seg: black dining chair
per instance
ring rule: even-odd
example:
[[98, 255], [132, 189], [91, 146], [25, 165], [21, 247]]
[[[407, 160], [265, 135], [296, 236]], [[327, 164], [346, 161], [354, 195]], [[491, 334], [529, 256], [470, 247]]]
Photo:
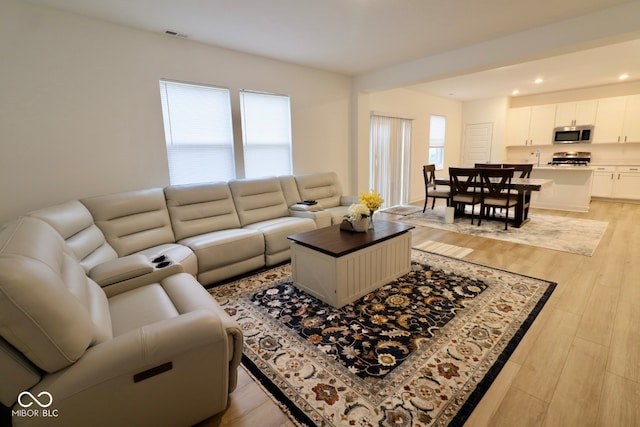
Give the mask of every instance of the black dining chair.
[[423, 213], [425, 212], [427, 205], [428, 199], [429, 197], [433, 198], [431, 209], [434, 209], [436, 198], [442, 198], [446, 199], [446, 205], [449, 206], [450, 204], [451, 190], [446, 190], [438, 189], [435, 182], [435, 164], [423, 165], [423, 173], [425, 188], [425, 201], [423, 209]]
[[466, 205], [471, 205], [471, 222], [473, 225], [474, 215], [474, 211], [475, 205], [481, 203], [481, 197], [480, 193], [477, 189], [477, 178], [480, 169], [472, 168], [458, 168], [450, 167], [449, 171], [451, 191], [451, 204], [456, 207], [456, 211], [463, 212]]
[[519, 178], [530, 178], [531, 173], [533, 168], [533, 163], [514, 164], [516, 163], [505, 163], [501, 166], [504, 168], [513, 168], [515, 172], [514, 173], [514, 178], [517, 172], [521, 173], [520, 174]]
[[[530, 178], [532, 173], [533, 165], [532, 163], [522, 163], [518, 164], [512, 163], [507, 164], [503, 164], [503, 168], [513, 168], [515, 172], [514, 173], [514, 178], [519, 171], [520, 175], [519, 178]], [[522, 203], [523, 203], [522, 209], [527, 213], [524, 215], [528, 215], [528, 213], [531, 201], [531, 191], [524, 192]]]
[[483, 217], [488, 218], [490, 209], [492, 207], [495, 215], [495, 208], [505, 209], [504, 218], [506, 231], [508, 228], [508, 219], [509, 209], [516, 206], [518, 202], [516, 193], [511, 194], [511, 180], [514, 174], [514, 168], [488, 169], [479, 169], [479, 178], [481, 182], [481, 205], [478, 225], [480, 225]]

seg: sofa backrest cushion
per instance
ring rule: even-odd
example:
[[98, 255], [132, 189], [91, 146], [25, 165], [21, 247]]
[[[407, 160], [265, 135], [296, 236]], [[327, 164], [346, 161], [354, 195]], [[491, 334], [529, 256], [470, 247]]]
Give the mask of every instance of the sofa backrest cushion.
[[298, 191], [297, 186], [294, 175], [287, 175], [278, 177], [281, 185], [287, 206], [291, 207], [293, 205], [303, 201]]
[[94, 266], [118, 258], [117, 253], [107, 242], [103, 233], [96, 225], [91, 214], [85, 206], [77, 200], [67, 202], [32, 212], [28, 215], [41, 219], [53, 227], [62, 237], [80, 262], [86, 272], [90, 271]]
[[62, 238], [50, 225], [36, 218], [22, 217], [2, 226], [0, 230], [0, 332], [3, 338], [38, 367], [48, 372], [53, 372], [72, 364], [80, 358], [88, 347], [112, 338], [112, 331], [108, 303], [104, 293], [96, 283], [87, 278], [83, 269]]
[[342, 195], [342, 191], [337, 174], [333, 172], [305, 175], [300, 175], [295, 177], [296, 182], [299, 193], [302, 200], [315, 200], [324, 208], [330, 208], [340, 206], [340, 200]]
[[95, 222], [102, 231], [110, 245], [114, 248], [119, 256], [124, 256], [163, 244], [175, 242], [163, 189], [159, 188], [153, 188], [88, 198], [80, 200], [91, 213]]
[[231, 190], [235, 206], [242, 226], [262, 221], [289, 216], [288, 207], [278, 178], [274, 177], [268, 178], [240, 180], [234, 180], [229, 182], [229, 186]]
[[176, 240], [180, 240], [193, 236], [226, 229], [240, 228], [240, 223], [228, 184], [224, 183], [206, 183], [202, 184], [178, 185], [169, 186], [164, 189], [166, 199], [172, 225]]

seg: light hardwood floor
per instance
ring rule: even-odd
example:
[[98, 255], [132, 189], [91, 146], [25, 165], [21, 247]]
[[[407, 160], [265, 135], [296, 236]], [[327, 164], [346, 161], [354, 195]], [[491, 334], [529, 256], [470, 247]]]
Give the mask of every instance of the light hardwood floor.
[[[593, 257], [588, 257], [422, 227], [413, 230], [413, 244], [433, 240], [474, 249], [466, 260], [556, 282], [558, 286], [550, 299], [465, 425], [470, 426], [592, 426], [613, 427], [640, 426], [640, 205], [593, 201], [589, 213], [575, 213], [539, 210], [535, 212], [608, 221], [608, 228]], [[228, 410], [204, 422], [200, 426], [242, 426], [253, 427], [289, 426], [294, 425], [252, 379], [241, 368], [238, 388], [231, 394]]]

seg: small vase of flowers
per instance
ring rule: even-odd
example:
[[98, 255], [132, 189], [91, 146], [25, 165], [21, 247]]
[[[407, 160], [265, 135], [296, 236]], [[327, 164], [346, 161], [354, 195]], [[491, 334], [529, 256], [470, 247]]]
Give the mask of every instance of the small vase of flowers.
[[381, 207], [384, 202], [384, 200], [379, 193], [374, 192], [376, 191], [371, 190], [368, 194], [364, 192], [360, 194], [359, 199], [360, 204], [364, 204], [370, 211], [368, 228], [373, 229], [374, 225], [373, 217], [375, 212]]
[[354, 231], [363, 232], [367, 230], [369, 225], [369, 219], [371, 212], [367, 206], [363, 204], [359, 203], [350, 205], [345, 216], [345, 218], [351, 225]]

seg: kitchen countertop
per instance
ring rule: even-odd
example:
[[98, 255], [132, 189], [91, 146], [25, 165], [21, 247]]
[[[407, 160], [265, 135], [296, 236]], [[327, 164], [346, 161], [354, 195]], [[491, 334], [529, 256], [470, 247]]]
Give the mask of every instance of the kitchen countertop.
[[586, 166], [582, 165], [542, 165], [538, 166], [534, 166], [534, 170], [548, 170], [569, 171], [590, 171], [594, 170], [593, 165]]
[[640, 160], [636, 161], [614, 162], [606, 162], [590, 163], [590, 166], [594, 167], [599, 166], [636, 166], [640, 165]]

